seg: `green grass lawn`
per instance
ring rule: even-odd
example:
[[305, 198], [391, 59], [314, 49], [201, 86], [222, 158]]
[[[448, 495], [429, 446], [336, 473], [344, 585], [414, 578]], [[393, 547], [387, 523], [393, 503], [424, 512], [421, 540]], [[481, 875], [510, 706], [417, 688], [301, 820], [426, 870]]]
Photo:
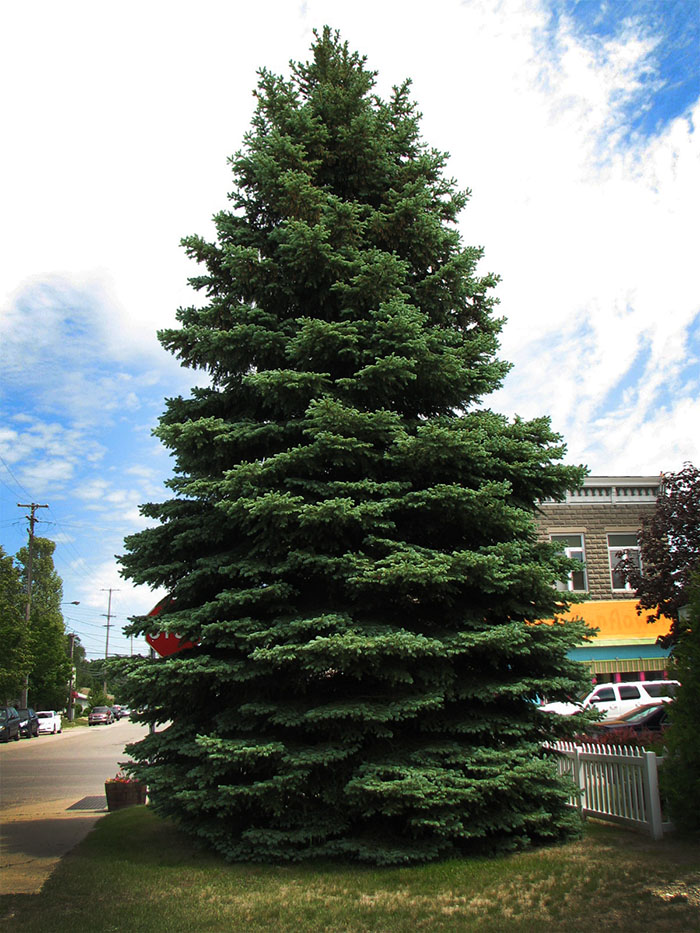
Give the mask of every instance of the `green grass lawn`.
[[228, 864], [195, 846], [189, 838], [142, 806], [106, 815], [82, 844], [61, 862], [39, 895], [10, 895], [3, 898], [0, 928], [28, 933], [84, 933], [172, 931], [295, 931], [333, 931], [496, 931], [565, 930], [570, 932], [606, 930], [681, 933], [700, 929], [700, 844], [697, 840], [668, 838], [657, 844], [633, 833], [589, 823], [583, 839], [566, 845], [490, 859], [455, 860], [420, 867], [377, 869], [329, 863], [277, 865]]
[[73, 721], [69, 721], [66, 717], [62, 719], [62, 726], [63, 730], [72, 728], [86, 726], [88, 725], [88, 721], [87, 717], [76, 717]]

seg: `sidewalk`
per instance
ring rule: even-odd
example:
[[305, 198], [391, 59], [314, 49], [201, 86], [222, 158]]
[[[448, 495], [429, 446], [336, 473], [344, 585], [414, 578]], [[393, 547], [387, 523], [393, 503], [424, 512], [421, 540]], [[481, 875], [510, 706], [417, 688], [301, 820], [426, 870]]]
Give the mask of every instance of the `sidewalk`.
[[[0, 819], [0, 894], [31, 894], [38, 893], [60, 859], [88, 834], [98, 819], [107, 813], [105, 797], [90, 797], [80, 801], [73, 797], [11, 807], [1, 811]], [[69, 809], [77, 804], [81, 805], [79, 809]]]
[[105, 780], [115, 774], [121, 762], [128, 758], [124, 750], [125, 745], [138, 740], [146, 733], [143, 726], [124, 720], [99, 729], [73, 728], [56, 735], [49, 735], [0, 746], [0, 770], [2, 774], [2, 793], [0, 801], [0, 894], [37, 893], [60, 859], [88, 834], [98, 819], [107, 812], [104, 792]]

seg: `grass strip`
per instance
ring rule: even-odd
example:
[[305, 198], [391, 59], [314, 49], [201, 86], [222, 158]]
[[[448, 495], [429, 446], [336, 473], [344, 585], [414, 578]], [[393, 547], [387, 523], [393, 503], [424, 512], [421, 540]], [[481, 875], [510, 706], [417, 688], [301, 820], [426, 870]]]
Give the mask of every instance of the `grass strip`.
[[66, 719], [62, 719], [62, 728], [63, 730], [80, 727], [88, 726], [88, 719], [85, 717], [79, 717], [71, 721]]

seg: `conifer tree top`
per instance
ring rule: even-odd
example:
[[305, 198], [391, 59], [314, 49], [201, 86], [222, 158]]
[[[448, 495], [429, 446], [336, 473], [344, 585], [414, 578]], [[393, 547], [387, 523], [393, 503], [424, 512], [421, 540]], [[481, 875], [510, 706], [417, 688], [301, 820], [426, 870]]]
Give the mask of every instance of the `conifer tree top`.
[[[494, 359], [501, 322], [492, 315], [494, 299], [487, 294], [497, 279], [474, 274], [482, 250], [462, 247], [455, 222], [468, 197], [443, 175], [446, 154], [428, 148], [419, 135], [419, 116], [409, 97], [409, 81], [397, 87], [386, 103], [373, 93], [375, 74], [366, 69], [364, 60], [326, 27], [316, 41], [310, 63], [293, 65], [289, 81], [261, 70], [256, 112], [243, 149], [232, 159], [236, 187], [230, 196], [233, 209], [216, 215], [217, 244], [191, 236], [184, 241], [189, 254], [208, 270], [191, 282], [212, 301], [209, 318], [190, 308], [178, 314], [184, 329], [163, 331], [160, 339], [187, 365], [206, 368], [217, 385], [267, 369], [294, 379], [301, 397], [331, 396], [361, 408], [385, 408], [418, 418], [462, 410], [499, 385], [508, 366]], [[247, 320], [235, 348], [224, 348], [213, 332], [202, 341], [201, 325], [228, 327], [234, 299]], [[187, 325], [200, 325], [195, 335]]]

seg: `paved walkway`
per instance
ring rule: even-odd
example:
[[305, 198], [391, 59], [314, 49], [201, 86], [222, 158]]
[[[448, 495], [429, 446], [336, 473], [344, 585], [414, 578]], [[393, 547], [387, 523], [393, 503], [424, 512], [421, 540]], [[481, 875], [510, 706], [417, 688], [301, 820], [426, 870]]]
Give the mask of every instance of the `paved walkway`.
[[3, 810], [0, 831], [0, 894], [29, 894], [38, 893], [60, 859], [85, 837], [95, 824], [107, 811], [104, 797], [91, 798], [86, 802], [92, 809], [67, 809], [79, 802], [73, 797], [60, 800], [54, 800], [17, 806]]

